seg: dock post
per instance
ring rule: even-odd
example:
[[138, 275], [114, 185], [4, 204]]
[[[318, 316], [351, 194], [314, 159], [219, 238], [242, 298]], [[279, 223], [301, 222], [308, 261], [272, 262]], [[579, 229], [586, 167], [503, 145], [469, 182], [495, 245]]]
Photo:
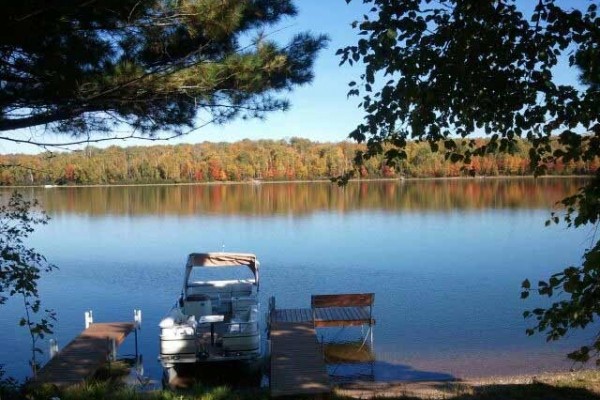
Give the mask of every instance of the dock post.
[[138, 330], [141, 329], [142, 319], [142, 314], [141, 310], [138, 309], [134, 309], [134, 327], [135, 345], [135, 349], [136, 361], [138, 358], [139, 353], [138, 350]]
[[271, 296], [269, 299], [269, 308], [268, 312], [270, 317], [271, 317], [273, 312], [274, 312], [276, 307], [276, 303], [275, 296]]
[[49, 342], [49, 356], [51, 360], [58, 352], [59, 351], [58, 346], [56, 339], [50, 339]]
[[113, 338], [111, 338], [110, 341], [110, 361], [116, 361], [117, 359], [117, 347], [116, 340]]
[[268, 309], [266, 317], [266, 331], [267, 329], [266, 336], [269, 341], [271, 336], [272, 322], [273, 317], [274, 319], [275, 313], [275, 296], [270, 296], [272, 297], [269, 297]]
[[139, 309], [134, 309], [134, 320], [135, 328], [137, 329], [141, 329], [142, 321], [142, 311]]
[[93, 315], [92, 310], [89, 310], [84, 313], [85, 318], [85, 329], [88, 329], [89, 327], [93, 322]]
[[140, 377], [144, 375], [143, 358], [144, 357], [140, 354], [139, 356], [136, 356], [136, 363], [135, 368], [137, 373]]

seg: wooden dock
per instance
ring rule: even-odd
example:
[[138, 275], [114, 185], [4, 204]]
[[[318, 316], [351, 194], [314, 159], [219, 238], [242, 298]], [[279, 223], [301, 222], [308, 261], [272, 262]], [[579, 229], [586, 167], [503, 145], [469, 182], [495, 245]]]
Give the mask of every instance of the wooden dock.
[[330, 393], [329, 379], [313, 325], [309, 322], [275, 322], [271, 328], [271, 396], [309, 395], [316, 395]]
[[113, 346], [113, 340], [115, 346], [119, 346], [135, 328], [135, 323], [113, 322], [111, 323], [93, 323], [49, 361], [39, 372], [31, 384], [35, 385], [50, 384], [61, 388], [77, 384], [92, 376], [107, 361]]
[[339, 295], [312, 295], [311, 300], [311, 308], [281, 309], [274, 308], [274, 301], [270, 312], [271, 338], [271, 393], [272, 397], [300, 395], [327, 395], [331, 389], [321, 346], [318, 342], [315, 328], [322, 327], [374, 325], [375, 321], [372, 316], [372, 308], [374, 300], [374, 294], [341, 294]]
[[284, 322], [309, 323], [314, 324], [314, 327], [356, 326], [367, 325], [372, 325], [376, 322], [370, 315], [368, 311], [361, 307], [326, 307], [328, 308], [308, 309], [276, 309], [274, 313], [273, 321]]

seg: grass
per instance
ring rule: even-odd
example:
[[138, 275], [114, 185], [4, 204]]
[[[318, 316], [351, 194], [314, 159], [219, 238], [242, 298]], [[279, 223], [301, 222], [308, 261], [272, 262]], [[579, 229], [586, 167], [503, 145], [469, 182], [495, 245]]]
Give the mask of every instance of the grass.
[[59, 392], [42, 388], [38, 389], [35, 393], [30, 393], [26, 398], [32, 400], [51, 400], [57, 398], [61, 400], [173, 400], [223, 400], [227, 399], [236, 400], [251, 400], [268, 399], [267, 392], [244, 392], [236, 391], [224, 386], [212, 388], [207, 388], [200, 386], [184, 391], [175, 391], [159, 390], [148, 392], [140, 391], [134, 387], [129, 387], [114, 381], [91, 381], [91, 382]]
[[131, 360], [118, 360], [102, 365], [95, 374], [93, 380], [94, 381], [119, 380], [126, 376], [130, 373], [133, 361]]

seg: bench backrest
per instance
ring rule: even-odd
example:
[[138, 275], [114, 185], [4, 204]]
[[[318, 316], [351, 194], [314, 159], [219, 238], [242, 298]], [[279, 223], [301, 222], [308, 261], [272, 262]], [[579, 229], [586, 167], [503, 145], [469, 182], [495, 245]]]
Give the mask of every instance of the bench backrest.
[[360, 294], [339, 294], [317, 295], [311, 295], [311, 308], [343, 307], [371, 307], [374, 302], [374, 293], [364, 293]]

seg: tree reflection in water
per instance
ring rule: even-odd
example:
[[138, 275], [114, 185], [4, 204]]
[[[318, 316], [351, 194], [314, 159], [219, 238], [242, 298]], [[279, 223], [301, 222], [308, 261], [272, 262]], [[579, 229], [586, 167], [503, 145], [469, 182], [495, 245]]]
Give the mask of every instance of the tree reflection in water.
[[488, 208], [525, 209], [547, 209], [549, 205], [573, 193], [584, 183], [585, 179], [549, 178], [534, 179], [528, 178], [463, 179], [396, 181], [370, 181], [352, 182], [342, 188], [328, 182], [312, 183], [289, 183], [235, 184], [110, 187], [82, 187], [28, 188], [20, 190], [33, 197], [38, 198], [46, 210], [52, 214], [73, 213], [85, 215], [188, 215], [209, 214], [251, 216], [280, 215], [305, 215], [322, 211], [350, 212], [360, 210], [401, 211], [472, 210]]

